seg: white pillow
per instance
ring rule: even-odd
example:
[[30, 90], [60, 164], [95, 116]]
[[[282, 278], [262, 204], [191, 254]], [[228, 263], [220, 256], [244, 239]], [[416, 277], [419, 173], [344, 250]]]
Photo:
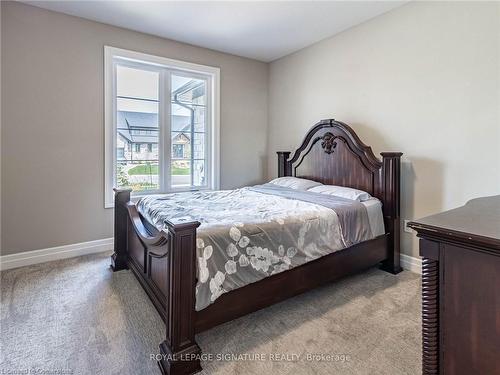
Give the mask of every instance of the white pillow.
[[352, 188], [333, 185], [321, 185], [308, 189], [308, 191], [318, 193], [337, 196], [344, 198], [358, 201], [362, 202], [367, 200], [371, 198], [370, 194], [366, 192]]
[[300, 190], [307, 190], [322, 185], [321, 183], [306, 179], [299, 178], [293, 177], [282, 177], [271, 180], [270, 183], [280, 186]]

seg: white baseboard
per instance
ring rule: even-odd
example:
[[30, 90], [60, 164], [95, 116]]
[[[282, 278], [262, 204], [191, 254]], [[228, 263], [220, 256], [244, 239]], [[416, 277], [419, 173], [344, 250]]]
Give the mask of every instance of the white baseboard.
[[401, 267], [404, 269], [415, 273], [422, 274], [422, 261], [420, 257], [418, 258], [406, 255], [407, 254], [400, 254], [400, 259]]
[[51, 261], [74, 257], [89, 254], [113, 250], [113, 237], [104, 239], [55, 247], [7, 255], [0, 256], [0, 270], [4, 270], [41, 263]]

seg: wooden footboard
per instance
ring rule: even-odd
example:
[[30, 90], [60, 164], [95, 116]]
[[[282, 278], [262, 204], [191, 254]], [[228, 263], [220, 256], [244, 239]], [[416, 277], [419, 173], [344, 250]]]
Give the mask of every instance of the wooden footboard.
[[196, 274], [196, 229], [201, 223], [177, 221], [167, 222], [167, 230], [160, 232], [146, 224], [142, 219], [135, 206], [130, 200], [130, 189], [115, 189], [115, 236], [114, 253], [111, 259], [111, 268], [115, 271], [130, 268], [141, 283], [166, 324], [166, 338], [160, 345], [161, 358], [159, 365], [164, 374], [190, 374], [201, 370], [199, 358], [200, 349], [195, 340], [195, 296]]

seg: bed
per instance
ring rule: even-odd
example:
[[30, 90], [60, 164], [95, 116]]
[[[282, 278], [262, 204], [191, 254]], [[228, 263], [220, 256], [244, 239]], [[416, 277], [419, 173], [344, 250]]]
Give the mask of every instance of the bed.
[[115, 188], [115, 216], [114, 253], [110, 262], [113, 271], [131, 269], [152, 301], [166, 325], [165, 339], [160, 345], [160, 370], [166, 374], [190, 374], [200, 371], [200, 349], [195, 340], [195, 334], [334, 280], [379, 264], [382, 269], [395, 274], [401, 271], [399, 260], [399, 236], [400, 152], [382, 153], [382, 160], [378, 159], [347, 124], [333, 120], [323, 120], [312, 127], [295, 153], [278, 152], [278, 177], [299, 177], [323, 184], [349, 187], [365, 191], [373, 198], [364, 202], [357, 202], [309, 191], [296, 190], [274, 184], [267, 184], [226, 191], [180, 193], [145, 197], [136, 204], [130, 200], [130, 190]]

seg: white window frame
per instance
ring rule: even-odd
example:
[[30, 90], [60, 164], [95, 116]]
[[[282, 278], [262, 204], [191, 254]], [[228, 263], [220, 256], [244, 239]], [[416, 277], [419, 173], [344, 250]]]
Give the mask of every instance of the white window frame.
[[[207, 189], [216, 190], [220, 188], [220, 68], [202, 65], [113, 47], [104, 46], [104, 71], [105, 131], [104, 208], [114, 208], [114, 198], [113, 189], [116, 185], [116, 107], [114, 94], [116, 90], [114, 58], [119, 58], [131, 63], [145, 63], [163, 69], [170, 69], [175, 74], [187, 73], [191, 76], [198, 75], [208, 81], [207, 91], [212, 94], [207, 96], [208, 100], [207, 107], [209, 123], [209, 146], [207, 163], [209, 164], [208, 173], [208, 187], [194, 187], [170, 188], [170, 163], [165, 163], [166, 155], [170, 155], [170, 142], [164, 142], [166, 128], [165, 124], [160, 124], [159, 145], [160, 162], [159, 167], [166, 178], [166, 185], [162, 182], [160, 190], [136, 193], [131, 194], [134, 199], [148, 194], [159, 193], [166, 193], [176, 191], [187, 191]], [[161, 96], [165, 94], [164, 79], [160, 79], [160, 93], [159, 118], [162, 122], [170, 113], [170, 101], [166, 102], [161, 100]]]

